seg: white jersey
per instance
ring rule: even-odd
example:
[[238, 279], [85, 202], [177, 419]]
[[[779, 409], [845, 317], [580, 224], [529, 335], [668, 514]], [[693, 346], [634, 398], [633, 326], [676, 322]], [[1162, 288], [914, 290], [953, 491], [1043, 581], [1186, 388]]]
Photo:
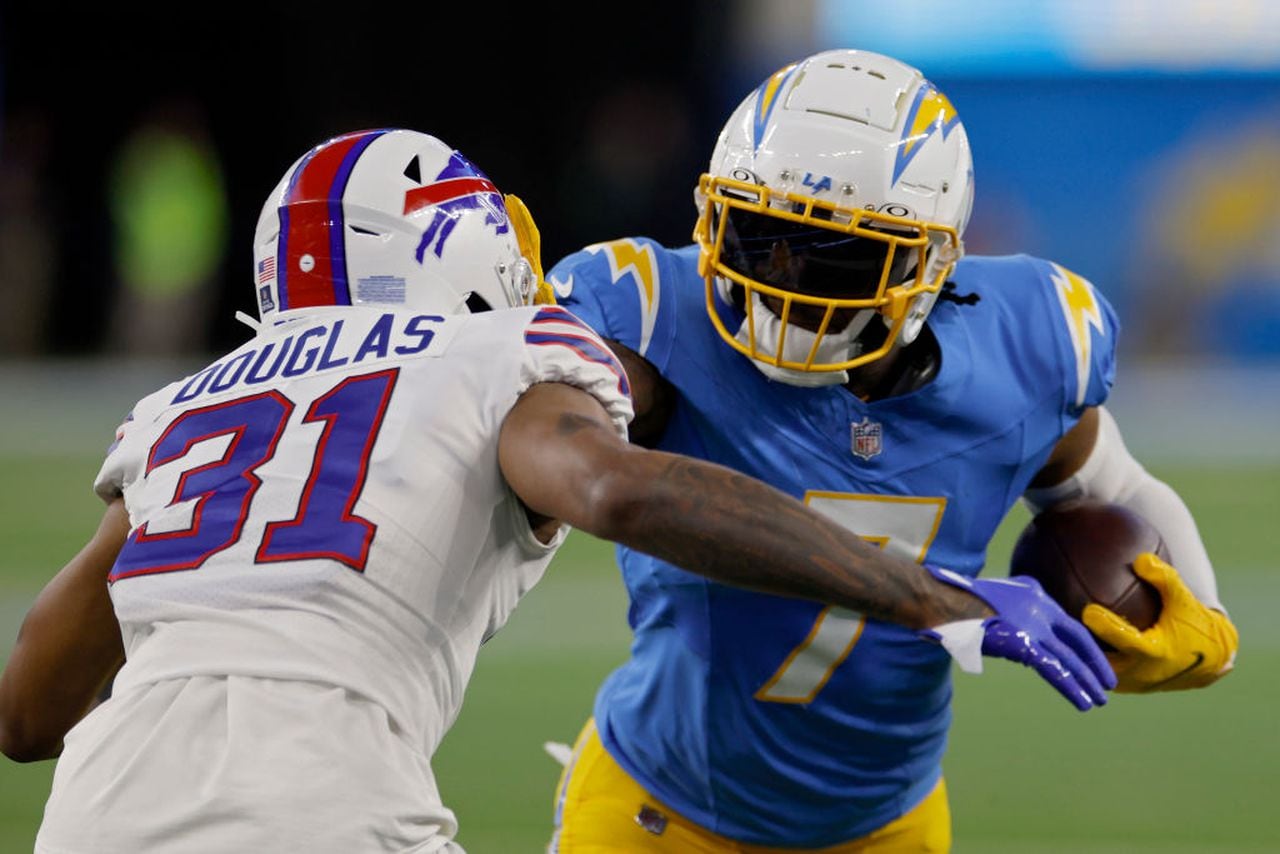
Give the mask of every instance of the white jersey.
[[[126, 663], [115, 681], [115, 698], [166, 680], [213, 677], [283, 680], [332, 686], [383, 709], [393, 731], [423, 757], [431, 755], [458, 712], [480, 645], [505, 623], [519, 599], [539, 580], [566, 531], [544, 545], [533, 536], [522, 506], [500, 475], [497, 448], [502, 422], [519, 396], [536, 382], [562, 382], [584, 389], [601, 401], [622, 437], [632, 413], [625, 373], [603, 342], [563, 308], [533, 307], [446, 318], [397, 309], [344, 307], [298, 310], [204, 370], [142, 399], [124, 423], [94, 485], [104, 498], [123, 493], [133, 529], [110, 575], [110, 590], [126, 648]], [[70, 736], [62, 763], [78, 763]]]

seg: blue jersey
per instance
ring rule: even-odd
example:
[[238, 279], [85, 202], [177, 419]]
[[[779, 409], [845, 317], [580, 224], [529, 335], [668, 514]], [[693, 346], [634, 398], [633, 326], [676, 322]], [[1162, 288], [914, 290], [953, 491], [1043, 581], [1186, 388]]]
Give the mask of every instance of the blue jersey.
[[[719, 338], [710, 321], [695, 245], [673, 250], [639, 237], [589, 247], [562, 260], [549, 274], [563, 304], [600, 333], [642, 354], [677, 390], [677, 402], [659, 447], [723, 464], [772, 484], [883, 547], [914, 560], [977, 575], [996, 527], [1085, 408], [1103, 403], [1113, 379], [1117, 322], [1110, 306], [1081, 277], [1053, 263], [1026, 256], [965, 258], [953, 272], [957, 295], [977, 294], [977, 302], [939, 301], [927, 321], [943, 355], [935, 380], [907, 395], [866, 403], [841, 386], [803, 389], [771, 381]], [[603, 745], [629, 773], [665, 804], [713, 831], [757, 845], [820, 847], [860, 837], [903, 815], [927, 795], [940, 777], [950, 718], [950, 656], [901, 626], [866, 619], [855, 612], [723, 586], [623, 546], [616, 552], [631, 601], [632, 655], [599, 690], [594, 711]], [[717, 302], [729, 330], [738, 328], [742, 315]]]

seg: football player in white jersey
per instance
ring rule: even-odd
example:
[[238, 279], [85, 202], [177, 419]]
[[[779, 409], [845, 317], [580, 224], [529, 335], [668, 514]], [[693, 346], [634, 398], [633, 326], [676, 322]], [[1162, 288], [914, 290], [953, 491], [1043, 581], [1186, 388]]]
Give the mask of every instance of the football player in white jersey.
[[[872, 546], [784, 493], [719, 466], [628, 444], [632, 407], [628, 376], [603, 341], [550, 297], [538, 261], [536, 229], [519, 199], [505, 196], [459, 152], [423, 133], [396, 129], [353, 132], [319, 144], [292, 165], [263, 207], [255, 238], [256, 335], [243, 346], [139, 401], [121, 427], [94, 485], [108, 507], [96, 535], [40, 593], [0, 681], [0, 748], [17, 760], [60, 756], [36, 847], [47, 852], [228, 851], [456, 851], [454, 816], [438, 797], [429, 759], [457, 714], [482, 641], [500, 629], [573, 526], [660, 557], [724, 583], [853, 608], [941, 639], [956, 622], [982, 626], [959, 656], [997, 655], [1029, 665], [1082, 708], [1102, 703], [1115, 678], [1093, 640], [1030, 583], [961, 589]], [[111, 698], [94, 704], [112, 678]]]

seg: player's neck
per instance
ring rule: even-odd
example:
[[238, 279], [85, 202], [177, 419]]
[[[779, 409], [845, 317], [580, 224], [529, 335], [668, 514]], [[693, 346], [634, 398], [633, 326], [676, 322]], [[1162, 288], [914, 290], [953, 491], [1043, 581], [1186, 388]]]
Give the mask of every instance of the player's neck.
[[850, 372], [850, 377], [845, 387], [863, 401], [870, 402], [908, 394], [923, 387], [933, 380], [940, 365], [941, 355], [936, 339], [926, 325], [920, 335], [909, 345], [895, 344], [885, 356]]
[[844, 386], [859, 399], [868, 402], [886, 397], [882, 392], [886, 377], [890, 376], [901, 358], [903, 348], [896, 344], [886, 355], [866, 365], [850, 371], [849, 379]]

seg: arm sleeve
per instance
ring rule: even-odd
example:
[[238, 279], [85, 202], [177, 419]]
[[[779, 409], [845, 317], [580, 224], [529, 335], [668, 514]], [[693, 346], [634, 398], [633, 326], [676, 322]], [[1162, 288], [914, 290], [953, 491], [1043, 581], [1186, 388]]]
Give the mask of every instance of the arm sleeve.
[[1188, 587], [1204, 605], [1226, 613], [1218, 595], [1214, 570], [1191, 513], [1175, 490], [1149, 473], [1128, 451], [1115, 420], [1105, 408], [1099, 407], [1099, 433], [1089, 457], [1073, 476], [1056, 486], [1026, 491], [1024, 498], [1033, 512], [1038, 512], [1061, 501], [1082, 497], [1122, 504], [1145, 518], [1158, 530], [1169, 552], [1170, 561]]
[[107, 450], [106, 457], [94, 481], [94, 491], [104, 501], [109, 503], [122, 495], [127, 484], [130, 471], [137, 471], [137, 466], [133, 465], [136, 426], [135, 411], [130, 411], [116, 431], [114, 439]]

